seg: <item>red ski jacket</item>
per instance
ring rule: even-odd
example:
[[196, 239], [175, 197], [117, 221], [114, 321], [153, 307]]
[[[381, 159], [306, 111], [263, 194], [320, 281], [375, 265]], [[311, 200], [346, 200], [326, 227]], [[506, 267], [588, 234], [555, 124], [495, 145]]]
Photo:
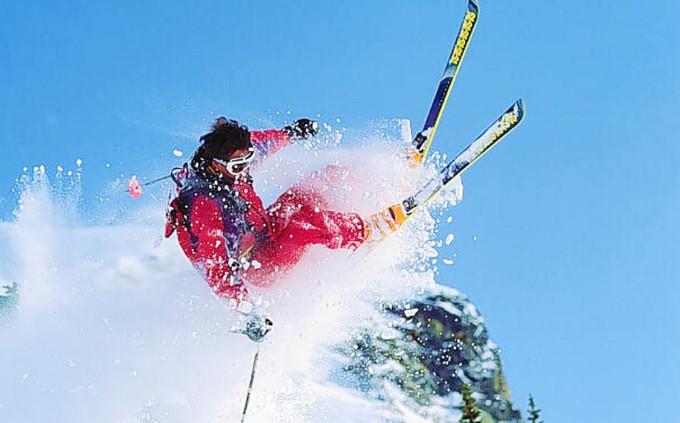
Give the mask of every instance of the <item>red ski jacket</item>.
[[[186, 165], [175, 180], [178, 185], [178, 196], [171, 202], [166, 229], [166, 237], [177, 231], [179, 244], [187, 256], [217, 294], [239, 302], [249, 296], [243, 280], [244, 275], [251, 283], [267, 286], [278, 272], [286, 270], [296, 264], [309, 245], [323, 245], [329, 248], [356, 248], [366, 239], [364, 222], [360, 215], [326, 210], [326, 203], [321, 195], [300, 185], [289, 188], [269, 208], [265, 208], [262, 201], [255, 192], [250, 180], [235, 183], [230, 186], [223, 181], [203, 179]], [[251, 131], [251, 141], [259, 154], [256, 160], [260, 160], [289, 144], [291, 138], [283, 130]], [[341, 173], [336, 167], [330, 166], [320, 173], [331, 179]]]
[[[180, 246], [195, 267], [199, 268], [214, 291], [220, 295], [235, 299], [239, 301], [247, 297], [247, 291], [239, 278], [239, 270], [248, 264], [245, 258], [258, 242], [267, 238], [271, 229], [267, 212], [261, 200], [256, 194], [249, 180], [235, 183], [232, 187], [219, 180], [209, 180], [201, 177], [186, 165], [174, 178], [178, 186], [177, 196], [170, 204], [165, 236], [169, 238], [176, 229]], [[258, 156], [255, 160], [261, 160], [289, 144], [291, 139], [287, 132], [280, 130], [269, 130], [265, 131], [251, 131], [251, 140]]]

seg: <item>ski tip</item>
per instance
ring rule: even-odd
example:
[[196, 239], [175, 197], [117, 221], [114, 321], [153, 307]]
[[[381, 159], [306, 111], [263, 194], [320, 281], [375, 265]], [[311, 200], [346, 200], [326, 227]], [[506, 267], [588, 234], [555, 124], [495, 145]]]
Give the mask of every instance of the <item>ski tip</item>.
[[519, 120], [522, 120], [526, 112], [526, 108], [525, 103], [523, 98], [519, 98], [516, 102], [516, 107], [517, 113]]
[[479, 13], [479, 1], [477, 0], [468, 0], [468, 10], [469, 10], [477, 14]]

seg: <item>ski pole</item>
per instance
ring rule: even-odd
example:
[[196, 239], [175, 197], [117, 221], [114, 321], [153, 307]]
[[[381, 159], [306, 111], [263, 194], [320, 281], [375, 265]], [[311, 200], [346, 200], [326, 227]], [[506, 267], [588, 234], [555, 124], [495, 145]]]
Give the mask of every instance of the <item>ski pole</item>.
[[254, 356], [253, 361], [249, 384], [242, 414], [241, 423], [244, 423], [248, 407], [251, 394], [257, 366], [260, 350], [259, 345]]
[[160, 177], [155, 179], [141, 184], [141, 186], [149, 186], [156, 183], [164, 180], [169, 179], [173, 176], [171, 175], [165, 175], [167, 176]]

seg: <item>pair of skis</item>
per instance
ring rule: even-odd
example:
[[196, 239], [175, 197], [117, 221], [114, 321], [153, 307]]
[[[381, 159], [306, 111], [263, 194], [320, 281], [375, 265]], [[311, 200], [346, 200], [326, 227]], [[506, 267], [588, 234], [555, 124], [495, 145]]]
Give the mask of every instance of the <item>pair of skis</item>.
[[[524, 100], [519, 99], [497, 119], [479, 136], [452, 160], [441, 169], [436, 176], [427, 181], [417, 192], [407, 197], [400, 203], [395, 204], [380, 212], [372, 215], [369, 219], [383, 237], [389, 232], [393, 232], [421, 208], [426, 205], [444, 188], [452, 181], [468, 169], [478, 160], [521, 123], [525, 114]], [[466, 13], [439, 84], [422, 130], [412, 140], [408, 155], [411, 166], [416, 167], [423, 164], [426, 160], [446, 105], [478, 21], [479, 7], [477, 0], [468, 0]]]

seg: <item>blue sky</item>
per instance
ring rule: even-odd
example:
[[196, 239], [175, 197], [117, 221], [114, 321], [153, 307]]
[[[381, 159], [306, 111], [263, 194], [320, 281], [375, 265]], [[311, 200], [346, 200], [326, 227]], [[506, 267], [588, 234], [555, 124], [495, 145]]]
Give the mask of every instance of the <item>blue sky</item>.
[[[465, 291], [486, 316], [492, 336], [502, 348], [505, 368], [516, 403], [524, 410], [529, 391], [534, 393], [547, 422], [668, 421], [680, 396], [680, 322], [677, 283], [680, 278], [680, 226], [677, 221], [680, 204], [680, 140], [675, 130], [680, 97], [679, 3], [667, 0], [647, 4], [631, 1], [514, 2], [482, 0], [480, 22], [438, 134], [437, 149], [455, 153], [520, 95], [527, 101], [528, 115], [523, 126], [465, 176], [465, 200], [453, 213], [455, 221], [442, 228], [442, 233], [455, 232], [456, 240], [445, 252], [457, 254], [457, 264], [441, 269], [440, 280]], [[344, 126], [359, 128], [380, 118], [406, 117], [421, 126], [465, 6], [465, 1], [432, 1], [312, 2], [172, 2], [12, 2], [4, 6], [0, 24], [0, 132], [3, 149], [0, 170], [0, 215], [7, 217], [16, 203], [11, 190], [22, 166], [45, 162], [49, 167], [84, 159], [86, 195], [92, 196], [119, 174], [159, 168], [172, 160], [170, 145], [193, 146], [193, 139], [178, 134], [198, 134], [215, 114], [234, 116], [252, 124], [286, 121], [277, 112], [298, 116], [319, 114], [326, 121], [341, 117]]]

